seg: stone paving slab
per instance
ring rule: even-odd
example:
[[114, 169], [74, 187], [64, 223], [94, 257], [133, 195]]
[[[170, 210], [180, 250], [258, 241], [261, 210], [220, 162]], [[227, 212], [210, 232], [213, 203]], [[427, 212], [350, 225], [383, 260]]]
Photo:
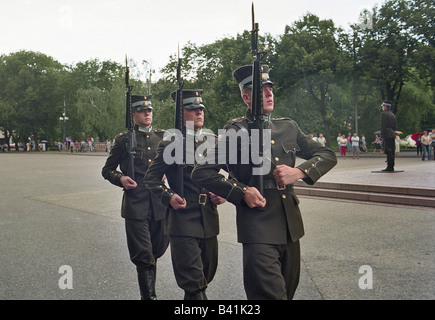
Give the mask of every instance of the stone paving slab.
[[[0, 251], [2, 264], [0, 271], [0, 300], [134, 300], [139, 298], [134, 265], [128, 259], [123, 219], [118, 215], [122, 194], [119, 188], [111, 185], [100, 176], [107, 155], [80, 156], [54, 153], [6, 154], [0, 154]], [[403, 208], [395, 206], [302, 198], [300, 203], [306, 233], [301, 242], [302, 256], [300, 284], [295, 296], [295, 300], [431, 300], [435, 299], [435, 275], [434, 243], [435, 211], [419, 208]], [[234, 206], [228, 203], [219, 207], [221, 232], [218, 238], [220, 251], [218, 272], [208, 289], [209, 298], [215, 300], [245, 300], [241, 268], [241, 246], [236, 240]], [[338, 166], [322, 179], [326, 181], [381, 184], [369, 171], [383, 168], [383, 159], [372, 157], [358, 159], [339, 160]], [[404, 171], [385, 183], [411, 187], [433, 187], [434, 164], [409, 157], [398, 157], [396, 166]], [[158, 263], [157, 292], [160, 300], [180, 300], [184, 294], [177, 286], [173, 275], [169, 249]], [[74, 289], [60, 289], [59, 284], [61, 265], [70, 265], [74, 273]], [[373, 289], [362, 289], [359, 282], [364, 274], [359, 271], [362, 266], [370, 266]]]

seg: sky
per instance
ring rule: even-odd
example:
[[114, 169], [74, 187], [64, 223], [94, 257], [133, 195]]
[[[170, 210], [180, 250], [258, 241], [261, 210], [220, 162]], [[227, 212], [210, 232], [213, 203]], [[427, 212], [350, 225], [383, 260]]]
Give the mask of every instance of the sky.
[[[155, 77], [159, 78], [159, 70], [169, 62], [169, 58], [190, 41], [197, 45], [208, 44], [225, 37], [234, 37], [246, 30], [251, 30], [251, 8], [252, 0], [65, 0], [0, 0], [0, 54], [8, 54], [21, 50], [41, 52], [64, 64], [70, 65], [92, 59], [109, 60], [124, 64], [125, 55], [137, 62], [145, 60], [149, 62], [148, 66], [143, 65], [145, 78], [146, 68], [156, 70]], [[290, 25], [308, 13], [312, 13], [323, 19], [331, 19], [338, 25], [349, 31], [351, 24], [358, 23], [360, 14], [365, 9], [371, 10], [375, 5], [382, 6], [383, 0], [254, 0], [256, 22], [260, 23], [260, 35], [266, 33], [276, 36], [284, 33], [285, 26]]]

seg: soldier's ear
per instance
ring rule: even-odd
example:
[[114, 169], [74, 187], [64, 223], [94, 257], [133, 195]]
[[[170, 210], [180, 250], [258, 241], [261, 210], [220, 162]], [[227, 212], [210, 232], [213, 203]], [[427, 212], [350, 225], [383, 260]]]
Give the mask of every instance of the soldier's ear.
[[243, 101], [249, 106], [251, 102], [251, 95], [246, 92], [243, 92], [241, 96], [242, 96]]

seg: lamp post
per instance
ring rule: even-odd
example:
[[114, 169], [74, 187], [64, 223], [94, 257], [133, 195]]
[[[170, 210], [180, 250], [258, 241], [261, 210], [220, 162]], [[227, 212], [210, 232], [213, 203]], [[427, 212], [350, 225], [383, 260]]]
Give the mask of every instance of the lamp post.
[[[145, 66], [145, 86], [148, 81], [148, 94], [151, 95], [151, 79], [152, 73], [155, 73], [155, 70], [152, 69], [152, 67], [151, 63], [146, 60], [144, 60], [142, 61]], [[149, 79], [148, 77], [149, 75]]]
[[66, 122], [70, 118], [66, 117], [66, 111], [64, 106], [64, 111], [61, 118], [60, 116], [59, 119], [59, 120], [63, 122], [63, 142], [65, 142], [66, 138], [67, 131]]

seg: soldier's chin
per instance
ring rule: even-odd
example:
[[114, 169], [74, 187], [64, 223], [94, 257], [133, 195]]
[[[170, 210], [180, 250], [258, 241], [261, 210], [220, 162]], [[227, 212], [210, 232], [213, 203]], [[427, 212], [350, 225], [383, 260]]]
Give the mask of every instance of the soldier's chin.
[[268, 114], [272, 112], [274, 107], [273, 105], [267, 105], [263, 107], [263, 112], [266, 114]]

